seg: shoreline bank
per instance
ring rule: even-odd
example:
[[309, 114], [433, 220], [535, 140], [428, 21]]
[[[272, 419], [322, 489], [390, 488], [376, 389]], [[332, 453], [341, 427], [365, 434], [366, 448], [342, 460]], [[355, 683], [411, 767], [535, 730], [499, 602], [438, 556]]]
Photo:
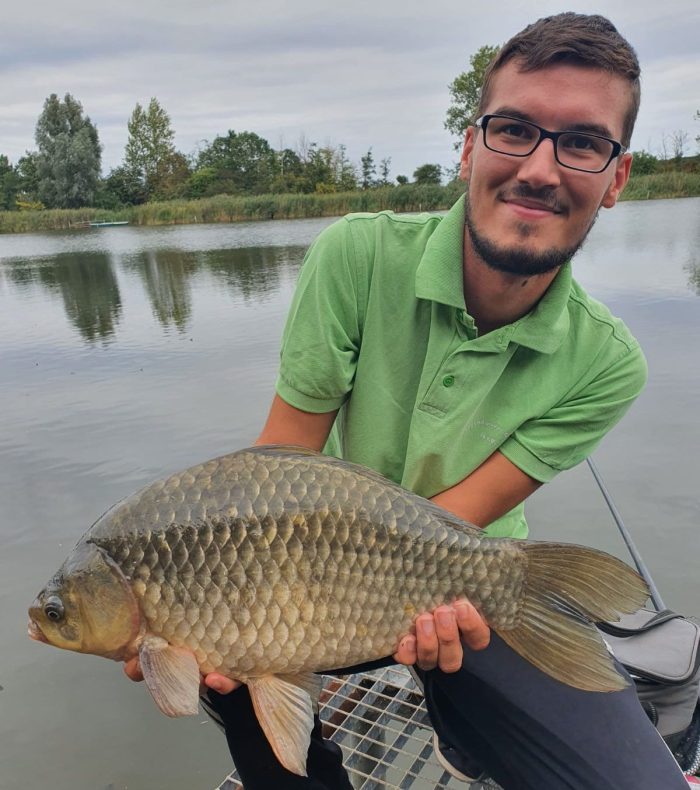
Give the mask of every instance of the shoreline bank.
[[[0, 234], [36, 232], [85, 228], [90, 222], [127, 222], [131, 225], [146, 226], [225, 223], [281, 219], [298, 219], [340, 216], [350, 213], [390, 210], [400, 213], [447, 210], [465, 189], [461, 181], [445, 185], [406, 185], [345, 193], [277, 194], [250, 196], [220, 195], [208, 198], [149, 203], [115, 209], [90, 208], [0, 212]], [[620, 200], [665, 199], [700, 196], [700, 173], [667, 172], [631, 178]]]

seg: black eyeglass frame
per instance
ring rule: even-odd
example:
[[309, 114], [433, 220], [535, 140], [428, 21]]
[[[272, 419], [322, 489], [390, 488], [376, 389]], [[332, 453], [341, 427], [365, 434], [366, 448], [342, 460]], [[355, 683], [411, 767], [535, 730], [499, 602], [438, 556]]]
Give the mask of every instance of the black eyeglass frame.
[[[626, 147], [616, 140], [600, 135], [573, 130], [551, 131], [524, 119], [500, 114], [485, 114], [474, 121], [474, 126], [483, 130], [483, 144], [490, 150], [507, 156], [522, 157], [531, 156], [544, 139], [551, 139], [553, 143], [554, 153], [556, 161], [563, 167], [581, 172], [592, 173], [600, 173], [606, 170], [612, 160], [627, 151]], [[561, 161], [558, 152], [558, 141], [561, 135], [578, 134], [609, 142], [612, 146], [612, 151], [608, 160], [603, 167], [597, 170], [589, 170], [572, 166]], [[499, 118], [513, 121], [517, 123], [526, 124], [538, 130], [539, 138], [528, 153], [522, 154], [501, 151], [488, 145], [486, 141], [486, 131], [489, 121], [493, 118]]]

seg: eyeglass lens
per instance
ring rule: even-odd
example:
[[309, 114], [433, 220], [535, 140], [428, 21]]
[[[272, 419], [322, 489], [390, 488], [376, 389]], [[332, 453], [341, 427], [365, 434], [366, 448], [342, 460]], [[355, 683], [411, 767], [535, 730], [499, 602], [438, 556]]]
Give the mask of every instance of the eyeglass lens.
[[[601, 169], [609, 162], [613, 149], [613, 144], [608, 140], [584, 133], [568, 132], [560, 135], [556, 141], [557, 157], [561, 164], [581, 170], [596, 171]], [[521, 156], [529, 155], [535, 148], [540, 138], [539, 128], [527, 122], [494, 116], [489, 119], [485, 134], [485, 141], [488, 147], [500, 153]]]

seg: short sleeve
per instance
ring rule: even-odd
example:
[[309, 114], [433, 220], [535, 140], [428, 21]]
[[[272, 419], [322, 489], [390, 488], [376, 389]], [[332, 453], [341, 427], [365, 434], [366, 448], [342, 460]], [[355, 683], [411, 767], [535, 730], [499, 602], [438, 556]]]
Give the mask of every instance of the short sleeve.
[[590, 455], [604, 436], [624, 415], [643, 388], [647, 377], [647, 365], [641, 349], [635, 344], [582, 388], [538, 418], [526, 421], [498, 448], [512, 462], [531, 477], [543, 482], [549, 481], [559, 472], [573, 467]]
[[361, 339], [361, 318], [359, 307], [362, 301], [358, 286], [358, 264], [354, 251], [350, 222], [343, 219], [326, 228], [311, 246], [304, 260], [282, 338], [280, 368], [275, 390], [284, 401], [302, 410], [317, 413], [335, 410], [343, 404], [352, 389]]

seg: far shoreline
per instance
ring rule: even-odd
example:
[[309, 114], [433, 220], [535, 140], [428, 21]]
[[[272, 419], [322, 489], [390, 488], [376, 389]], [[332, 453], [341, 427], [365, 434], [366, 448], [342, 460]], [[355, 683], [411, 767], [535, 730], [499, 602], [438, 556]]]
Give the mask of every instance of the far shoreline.
[[[85, 228], [91, 222], [120, 222], [135, 226], [156, 226], [227, 223], [281, 219], [304, 219], [342, 216], [349, 213], [389, 210], [399, 213], [448, 210], [465, 190], [463, 182], [452, 182], [446, 186], [412, 184], [343, 193], [277, 194], [246, 196], [222, 195], [196, 199], [182, 199], [109, 209], [103, 208], [60, 209], [0, 212], [0, 234], [58, 231]], [[700, 173], [671, 171], [631, 178], [620, 199], [624, 201], [700, 197]]]

